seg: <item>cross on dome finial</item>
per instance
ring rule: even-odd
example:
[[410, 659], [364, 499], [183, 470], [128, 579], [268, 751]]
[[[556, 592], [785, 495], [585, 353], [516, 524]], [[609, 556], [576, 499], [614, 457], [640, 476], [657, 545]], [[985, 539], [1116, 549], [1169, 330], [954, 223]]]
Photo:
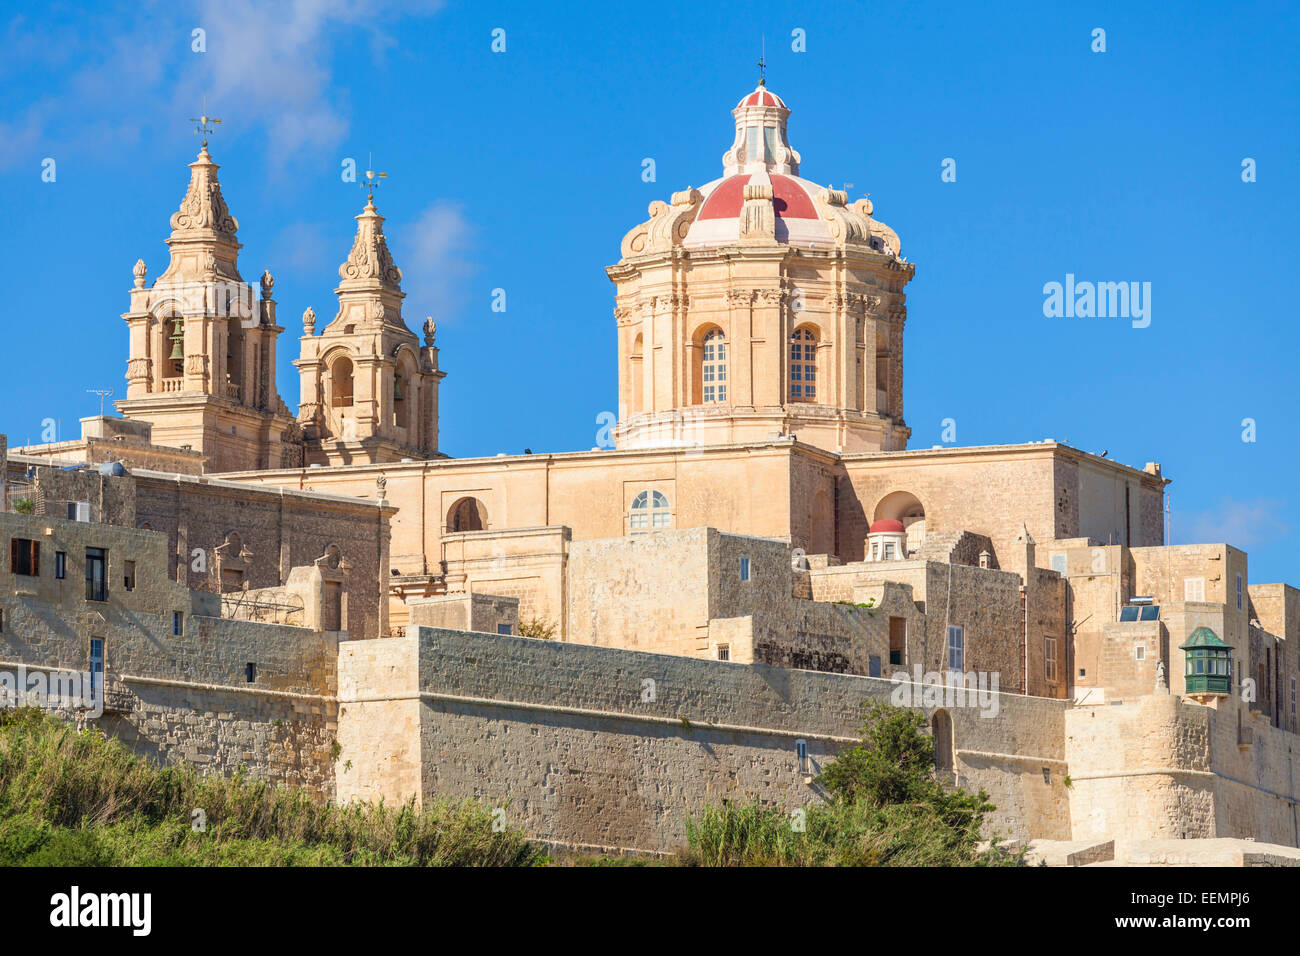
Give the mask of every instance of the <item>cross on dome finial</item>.
[[765, 70], [766, 66], [765, 61], [765, 35], [762, 40], [762, 48], [760, 58], [758, 62], [760, 69], [760, 78], [758, 84], [761, 87], [765, 87]]

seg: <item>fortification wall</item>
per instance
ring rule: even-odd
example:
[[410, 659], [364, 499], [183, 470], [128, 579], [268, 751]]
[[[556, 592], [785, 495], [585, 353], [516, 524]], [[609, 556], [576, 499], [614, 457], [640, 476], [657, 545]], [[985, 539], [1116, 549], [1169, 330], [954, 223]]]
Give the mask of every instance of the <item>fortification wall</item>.
[[[889, 700], [894, 685], [886, 680], [711, 661], [609, 648], [412, 627], [405, 636], [363, 646], [340, 645], [340, 743], [352, 769], [339, 771], [339, 798], [400, 800], [411, 795], [413, 754], [419, 752], [419, 796], [477, 797], [504, 809], [507, 819], [537, 838], [578, 845], [668, 851], [684, 844], [686, 818], [706, 804], [754, 798], [793, 809], [824, 798], [797, 767], [795, 740], [806, 739], [814, 775], [836, 751], [855, 742], [865, 700]], [[1063, 777], [1063, 702], [998, 694], [995, 715], [972, 708], [949, 708], [954, 730], [956, 771], [963, 786], [987, 789], [997, 807], [991, 827], [1009, 836], [1063, 838], [1070, 832]], [[416, 686], [400, 676], [419, 673]]]
[[1264, 718], [1230, 698], [1214, 706], [1202, 706], [1169, 694], [1142, 697], [1116, 705], [1074, 708], [1065, 713], [1066, 751], [1071, 776], [1070, 801], [1074, 840], [1120, 835], [1129, 840], [1245, 837], [1292, 846], [1300, 845], [1300, 821], [1296, 814], [1296, 735], [1270, 726]]

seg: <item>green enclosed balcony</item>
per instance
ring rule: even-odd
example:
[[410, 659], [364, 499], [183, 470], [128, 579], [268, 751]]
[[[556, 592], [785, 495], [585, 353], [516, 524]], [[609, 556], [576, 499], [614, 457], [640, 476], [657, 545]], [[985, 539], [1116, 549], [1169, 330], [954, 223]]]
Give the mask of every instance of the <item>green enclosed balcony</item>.
[[1232, 670], [1231, 647], [1222, 641], [1210, 628], [1202, 626], [1195, 629], [1186, 643], [1179, 646], [1185, 653], [1185, 694], [1203, 703], [1210, 698], [1230, 695], [1231, 690]]

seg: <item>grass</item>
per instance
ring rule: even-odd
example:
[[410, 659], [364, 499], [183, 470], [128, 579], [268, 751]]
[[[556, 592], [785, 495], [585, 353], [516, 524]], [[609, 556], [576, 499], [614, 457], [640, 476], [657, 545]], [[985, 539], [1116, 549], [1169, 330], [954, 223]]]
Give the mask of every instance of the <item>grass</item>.
[[395, 805], [363, 804], [336, 805], [316, 800], [306, 790], [273, 786], [243, 777], [202, 776], [189, 766], [161, 766], [131, 754], [124, 746], [92, 729], [83, 731], [37, 710], [0, 710], [0, 865], [71, 866], [336, 866], [510, 866], [543, 864], [547, 856], [516, 829], [493, 830], [492, 810], [474, 801]]
[[1017, 865], [1020, 856], [997, 850], [980, 854], [970, 833], [949, 827], [934, 809], [925, 804], [875, 806], [866, 801], [829, 803], [806, 808], [799, 831], [790, 812], [756, 802], [709, 808], [688, 822], [688, 847], [677, 855], [679, 865], [718, 867], [743, 866], [944, 866]]
[[905, 710], [878, 707], [867, 712], [862, 745], [840, 754], [818, 778], [833, 796], [829, 803], [793, 811], [756, 802], [709, 806], [687, 821], [687, 846], [670, 856], [653, 858], [594, 855], [551, 855], [514, 828], [494, 830], [493, 809], [475, 801], [345, 805], [320, 801], [303, 789], [274, 786], [245, 777], [203, 776], [187, 765], [159, 766], [93, 729], [84, 730], [35, 709], [0, 710], [0, 866], [640, 866], [951, 866], [1019, 864], [1024, 854], [977, 851], [982, 821], [991, 807], [983, 793], [973, 795], [940, 787], [933, 773], [933, 747], [919, 715]]

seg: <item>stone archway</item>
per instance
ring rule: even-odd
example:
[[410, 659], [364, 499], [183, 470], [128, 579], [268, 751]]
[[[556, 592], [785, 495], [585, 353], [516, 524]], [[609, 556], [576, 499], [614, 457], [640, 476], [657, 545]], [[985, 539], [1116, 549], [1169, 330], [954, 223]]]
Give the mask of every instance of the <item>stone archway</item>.
[[923, 544], [926, 533], [926, 515], [924, 506], [914, 494], [899, 490], [891, 493], [883, 497], [876, 506], [872, 522], [884, 519], [899, 520], [903, 525], [907, 535], [906, 545], [909, 556], [915, 554]]

